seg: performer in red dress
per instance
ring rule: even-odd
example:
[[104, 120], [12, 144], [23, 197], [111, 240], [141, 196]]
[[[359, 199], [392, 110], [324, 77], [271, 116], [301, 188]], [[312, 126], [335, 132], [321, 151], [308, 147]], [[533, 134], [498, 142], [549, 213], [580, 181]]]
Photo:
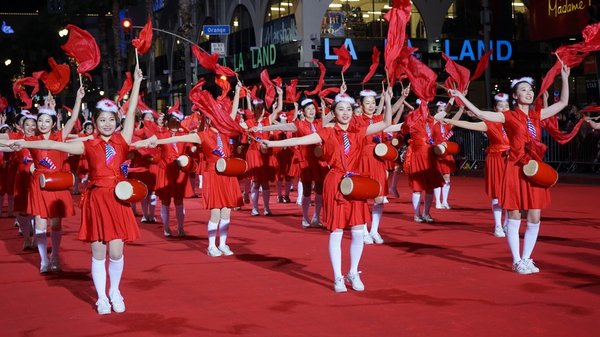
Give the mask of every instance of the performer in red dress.
[[[417, 109], [408, 114], [405, 122], [403, 123], [401, 131], [405, 134], [410, 134], [410, 138], [408, 147], [404, 161], [404, 171], [408, 176], [409, 185], [413, 191], [412, 196], [412, 202], [415, 222], [432, 222], [434, 221], [430, 214], [430, 210], [433, 199], [433, 188], [440, 187], [445, 183], [442, 177], [437, 169], [436, 160], [433, 148], [434, 143], [432, 130], [433, 124], [433, 118], [427, 118]], [[425, 192], [423, 212], [421, 214], [420, 208], [421, 192]]]
[[[190, 145], [187, 143], [162, 144], [160, 148], [162, 154], [157, 177], [156, 190], [156, 195], [161, 201], [161, 208], [160, 212], [164, 230], [164, 236], [168, 237], [172, 235], [169, 224], [170, 210], [170, 203], [172, 198], [175, 205], [178, 232], [178, 236], [183, 237], [185, 233], [183, 228], [184, 224], [185, 211], [183, 200], [186, 197], [191, 197], [193, 192], [189, 183], [189, 173], [182, 170], [177, 161], [179, 156], [188, 154], [188, 149]], [[178, 102], [170, 109], [167, 126], [168, 131], [158, 134], [159, 139], [188, 134], [181, 128], [180, 123], [184, 117], [178, 108], [179, 106]]]
[[[124, 243], [134, 241], [140, 234], [135, 218], [129, 204], [117, 199], [114, 190], [118, 182], [125, 179], [121, 165], [126, 161], [135, 121], [135, 112], [142, 75], [140, 69], [136, 68], [129, 106], [121, 133], [116, 132], [118, 106], [108, 99], [100, 100], [96, 106], [98, 111], [94, 118], [98, 131], [94, 139], [86, 141], [75, 141], [67, 143], [52, 140], [30, 141], [17, 141], [14, 146], [18, 148], [24, 147], [41, 151], [59, 151], [74, 154], [85, 154], [89, 164], [90, 173], [89, 186], [82, 197], [82, 219], [78, 237], [82, 241], [91, 243], [92, 257], [91, 271], [94, 285], [98, 294], [97, 309], [98, 314], [110, 314], [112, 309], [116, 312], [125, 312], [125, 304], [119, 288], [124, 265], [123, 249]], [[107, 298], [106, 289], [106, 265], [107, 243], [109, 257], [108, 272], [110, 279], [110, 288]]]
[[[334, 291], [339, 292], [346, 292], [345, 278], [350, 283], [355, 291], [363, 291], [365, 287], [360, 278], [358, 268], [364, 245], [363, 236], [364, 226], [371, 220], [368, 205], [364, 200], [350, 200], [345, 198], [339, 189], [339, 185], [342, 179], [352, 173], [359, 173], [359, 161], [363, 151], [364, 144], [363, 139], [368, 136], [383, 131], [391, 122], [391, 88], [384, 93], [387, 109], [383, 120], [370, 125], [360, 127], [351, 122], [353, 114], [352, 105], [354, 100], [346, 94], [337, 95], [333, 108], [336, 122], [323, 128], [319, 131], [302, 137], [276, 141], [263, 140], [263, 144], [269, 147], [306, 145], [323, 143], [323, 159], [331, 166], [325, 178], [323, 189], [324, 202], [323, 207], [324, 214], [323, 223], [330, 232], [329, 245], [329, 252], [334, 274]], [[346, 277], [342, 276], [341, 257], [341, 245], [343, 229], [351, 228], [352, 239], [350, 246], [350, 270]]]
[[[444, 154], [442, 155], [436, 156], [438, 170], [441, 174], [444, 180], [444, 185], [441, 187], [434, 188], [434, 196], [436, 205], [436, 209], [450, 209], [451, 207], [448, 203], [448, 199], [450, 188], [451, 174], [457, 171], [453, 154]], [[432, 132], [435, 146], [437, 145], [450, 140], [453, 134], [452, 125], [442, 123], [434, 122]], [[447, 110], [448, 104], [439, 100], [436, 104], [437, 108], [436, 113]], [[459, 119], [465, 109], [461, 108], [455, 115], [455, 119]]]
[[[130, 177], [141, 181], [148, 187], [148, 193], [145, 199], [141, 201], [142, 214], [141, 223], [156, 223], [155, 214], [155, 210], [157, 199], [155, 192], [157, 176], [159, 170], [158, 166], [161, 156], [161, 151], [158, 147], [151, 149], [140, 149], [133, 151], [135, 155], [130, 165], [137, 170], [130, 170]], [[142, 122], [137, 130], [134, 131], [134, 140], [145, 139], [151, 137], [152, 135], [160, 133], [158, 125], [154, 121], [154, 117], [158, 118], [158, 114], [151, 110], [141, 110]]]
[[[502, 207], [499, 203], [499, 198], [502, 188], [502, 184], [506, 163], [506, 159], [510, 148], [508, 139], [502, 123], [498, 123], [486, 121], [482, 122], [472, 122], [443, 118], [443, 122], [449, 124], [466, 129], [477, 131], [486, 132], [489, 144], [486, 150], [485, 169], [484, 168], [485, 180], [485, 190], [487, 195], [492, 199], [491, 203], [494, 221], [494, 235], [497, 237], [505, 237], [504, 227], [508, 222], [508, 213], [504, 209], [505, 217], [504, 226], [502, 222], [502, 215], [503, 211]], [[500, 93], [494, 96], [495, 102], [494, 108], [497, 113], [502, 113], [509, 110], [508, 95], [504, 93]], [[442, 118], [442, 115], [438, 114], [436, 118]]]
[[[504, 123], [504, 127], [509, 139], [510, 149], [500, 199], [500, 204], [509, 211], [509, 217], [506, 234], [513, 259], [513, 270], [520, 274], [527, 274], [539, 272], [531, 257], [539, 233], [541, 214], [541, 210], [549, 206], [550, 202], [549, 188], [538, 185], [528, 180], [522, 170], [524, 164], [528, 163], [530, 159], [542, 160], [545, 147], [540, 141], [541, 137], [541, 121], [557, 114], [567, 106], [569, 99], [569, 80], [570, 68], [563, 65], [561, 72], [562, 85], [560, 99], [555, 103], [539, 110], [532, 107], [534, 102], [533, 79], [528, 77], [513, 80], [511, 84], [512, 98], [517, 102], [513, 109], [500, 113], [482, 111], [465, 98], [463, 94], [455, 90], [449, 90], [450, 95], [459, 97], [472, 112], [485, 121]], [[519, 244], [519, 229], [521, 221], [521, 215], [520, 210], [527, 210], [527, 227], [524, 235], [523, 250], [521, 254]]]

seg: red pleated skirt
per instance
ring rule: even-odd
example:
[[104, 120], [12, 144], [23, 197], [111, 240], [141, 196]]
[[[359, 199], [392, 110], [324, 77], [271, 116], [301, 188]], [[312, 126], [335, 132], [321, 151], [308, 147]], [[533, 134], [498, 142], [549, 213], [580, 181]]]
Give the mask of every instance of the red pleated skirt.
[[549, 206], [551, 201], [550, 189], [531, 183], [526, 177], [522, 171], [522, 166], [513, 161], [508, 161], [505, 170], [500, 198], [500, 203], [504, 209], [511, 210], [543, 209]]
[[202, 202], [204, 208], [208, 209], [223, 208], [231, 208], [243, 206], [243, 202], [237, 177], [228, 176], [217, 174], [214, 168], [214, 164], [208, 164], [203, 174]]
[[323, 206], [322, 221], [324, 225], [329, 231], [333, 231], [337, 229], [343, 229], [358, 225], [366, 224], [371, 222], [371, 214], [367, 202], [363, 201], [348, 200], [340, 193], [339, 185], [343, 177], [342, 172], [333, 171], [329, 171], [325, 177], [323, 189]]
[[36, 215], [45, 218], [63, 218], [75, 215], [74, 206], [70, 190], [54, 191], [50, 191], [42, 190], [39, 183], [39, 180], [41, 173], [37, 171], [32, 176], [29, 184], [28, 195], [27, 214]]
[[497, 152], [489, 152], [486, 157], [484, 173], [485, 177], [485, 192], [491, 199], [495, 199], [499, 198], [502, 190], [503, 177], [506, 169], [506, 158], [503, 153]]
[[435, 188], [443, 186], [445, 182], [437, 167], [435, 155], [431, 146], [419, 146], [415, 147], [411, 146], [405, 159], [408, 163], [405, 162], [405, 168], [409, 168], [408, 173], [408, 182], [413, 192], [431, 191]]

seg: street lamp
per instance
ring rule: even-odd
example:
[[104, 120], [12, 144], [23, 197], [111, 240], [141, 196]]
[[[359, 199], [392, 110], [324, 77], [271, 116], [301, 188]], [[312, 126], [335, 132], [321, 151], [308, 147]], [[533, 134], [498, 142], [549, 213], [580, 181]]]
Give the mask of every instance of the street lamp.
[[58, 35], [61, 37], [65, 37], [69, 33], [68, 29], [64, 28], [58, 32]]
[[5, 66], [9, 66], [12, 62], [12, 60], [10, 59], [6, 59], [4, 62]]
[[104, 96], [104, 93], [106, 93], [102, 90], [99, 91], [100, 96]]

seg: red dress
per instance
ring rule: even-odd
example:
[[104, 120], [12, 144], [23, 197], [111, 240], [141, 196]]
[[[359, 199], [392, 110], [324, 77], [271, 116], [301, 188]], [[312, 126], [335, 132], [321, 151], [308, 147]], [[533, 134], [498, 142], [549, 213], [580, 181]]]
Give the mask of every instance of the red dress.
[[[159, 167], [156, 185], [156, 195], [160, 200], [181, 199], [192, 196], [193, 192], [189, 183], [189, 173], [183, 171], [176, 161], [179, 156], [187, 153], [188, 143], [181, 143], [164, 144], [160, 146], [162, 152], [162, 156], [158, 166]], [[157, 135], [159, 139], [168, 138], [174, 136], [187, 135], [187, 133], [176, 131], [178, 132], [164, 132]]]
[[[10, 162], [8, 164], [8, 172], [16, 172], [14, 178], [7, 174], [6, 176], [7, 180], [10, 176], [10, 182], [13, 186], [14, 200], [14, 211], [24, 214], [27, 212], [28, 194], [29, 185], [31, 180], [31, 173], [30, 168], [33, 162], [29, 149], [23, 149], [12, 154]], [[9, 133], [9, 139], [23, 139], [23, 133]], [[6, 158], [6, 152], [5, 154], [5, 160]]]
[[[314, 150], [318, 145], [314, 144], [314, 145], [299, 146], [299, 156], [300, 178], [303, 182], [308, 183], [312, 181], [319, 183], [323, 182], [327, 170], [323, 162], [318, 159], [314, 154]], [[300, 137], [305, 136], [319, 131], [323, 128], [320, 120], [315, 120], [311, 123], [306, 120], [298, 120], [294, 122], [297, 128], [296, 136]]]
[[485, 190], [488, 196], [493, 199], [499, 198], [502, 190], [502, 186], [503, 178], [506, 167], [506, 160], [510, 146], [507, 136], [503, 128], [503, 123], [484, 122], [487, 127], [487, 135], [489, 144], [486, 150], [486, 159], [484, 172], [485, 174]]
[[[363, 140], [363, 145], [358, 168], [360, 172], [368, 172], [368, 176], [373, 179], [382, 183], [381, 196], [385, 196], [388, 190], [387, 181], [387, 163], [375, 157], [374, 151], [376, 144], [383, 142], [383, 132], [379, 132], [365, 137]], [[353, 117], [353, 121], [359, 127], [367, 127], [372, 124], [379, 122], [383, 120], [383, 115], [373, 115], [371, 118], [364, 114], [362, 115]]]
[[347, 173], [352, 172], [362, 174], [359, 170], [359, 161], [363, 151], [363, 141], [365, 137], [367, 127], [359, 127], [352, 125], [346, 130], [350, 143], [350, 150], [347, 156], [344, 154], [343, 135], [345, 132], [337, 124], [333, 127], [326, 127], [317, 131], [323, 142], [323, 159], [331, 166], [325, 177], [323, 187], [323, 222], [326, 228], [331, 231], [347, 228], [356, 225], [366, 224], [371, 222], [371, 217], [369, 208], [367, 202], [358, 200], [350, 200], [345, 198], [341, 192], [339, 186], [341, 181]]
[[[451, 130], [453, 126], [449, 124], [445, 124], [437, 122], [434, 122], [431, 126], [432, 133], [434, 141], [436, 145], [449, 140], [453, 133]], [[437, 162], [437, 166], [438, 170], [442, 175], [455, 173], [456, 167], [454, 156], [450, 154], [446, 154], [441, 156], [436, 156]]]
[[[198, 133], [201, 143], [201, 150], [204, 156], [203, 181], [203, 185], [202, 192], [203, 196], [202, 200], [204, 208], [209, 209], [232, 208], [242, 206], [243, 202], [237, 177], [227, 176], [218, 174], [215, 167], [217, 160], [221, 158], [217, 144], [217, 134], [214, 130], [210, 129]], [[223, 143], [222, 150], [223, 157], [231, 157], [231, 148], [229, 145], [229, 139], [225, 135], [219, 134]]]
[[[89, 163], [89, 185], [82, 197], [82, 219], [78, 239], [87, 242], [93, 242], [97, 241], [108, 242], [115, 239], [121, 239], [126, 242], [132, 241], [140, 237], [140, 232], [130, 204], [119, 200], [115, 195], [114, 190], [117, 183], [125, 179], [119, 166], [126, 161], [129, 146], [120, 133], [116, 133], [106, 142], [99, 137], [93, 140], [83, 142], [84, 146], [84, 153]], [[116, 150], [113, 158], [108, 164], [105, 156], [107, 143]]]
[[[278, 169], [278, 163], [272, 149], [270, 149], [261, 151], [260, 143], [252, 141], [246, 155], [246, 158], [250, 175], [253, 181], [260, 182], [274, 181], [276, 173]], [[254, 119], [248, 119], [246, 123], [248, 127], [252, 127], [261, 125], [266, 126], [270, 125], [269, 119], [266, 115], [259, 123]], [[262, 132], [258, 131], [250, 134], [257, 140], [270, 138], [269, 132]]]
[[[4, 152], [0, 151], [0, 196], [8, 194], [7, 187], [13, 183], [12, 179], [9, 179], [10, 175], [9, 172], [9, 165], [11, 158], [14, 154], [10, 152]], [[1, 207], [4, 205], [0, 205], [0, 209]]]
[[404, 170], [408, 177], [409, 185], [414, 192], [431, 191], [435, 188], [443, 186], [445, 182], [442, 176], [437, 169], [436, 159], [433, 150], [433, 145], [434, 141], [432, 137], [430, 124], [419, 115], [420, 111], [416, 110], [410, 114], [406, 121], [402, 126], [402, 132], [410, 134], [409, 145], [405, 156], [404, 165]]
[[[159, 169], [158, 166], [161, 156], [161, 151], [160, 146], [156, 148], [141, 148], [133, 151], [133, 156], [131, 164], [131, 167], [136, 169], [130, 169], [128, 177], [142, 181], [148, 187], [148, 193], [155, 192], [158, 173]], [[156, 133], [157, 127], [153, 128], [148, 127], [148, 124], [154, 125], [154, 123], [146, 121], [143, 128], [134, 131], [134, 139], [145, 139], [150, 137]]]
[[[75, 215], [73, 201], [69, 190], [55, 191], [50, 191], [42, 190], [40, 186], [40, 176], [45, 173], [58, 172], [58, 171], [69, 172], [65, 164], [67, 158], [67, 154], [63, 152], [54, 150], [47, 150], [29, 149], [35, 166], [35, 170], [32, 175], [28, 192], [29, 195], [27, 207], [27, 214], [36, 215], [42, 218], [62, 218]], [[63, 142], [62, 131], [58, 131], [50, 135], [49, 140]], [[31, 141], [44, 140], [45, 138], [41, 135], [25, 137], [24, 140]]]
[[[292, 167], [294, 156], [294, 148], [290, 147], [285, 147], [274, 153], [277, 160], [277, 172], [276, 177], [278, 181], [282, 181], [287, 177], [294, 176], [290, 172], [292, 171]], [[280, 140], [287, 139], [292, 137], [291, 132], [275, 131], [274, 140]]]
[[507, 133], [510, 144], [510, 153], [506, 167], [502, 190], [500, 197], [500, 203], [505, 209], [514, 210], [542, 209], [548, 207], [551, 200], [549, 188], [543, 187], [536, 184], [532, 183], [527, 179], [522, 171], [523, 164], [526, 164], [531, 155], [525, 148], [530, 148], [529, 144], [541, 139], [541, 110], [529, 110], [529, 117], [535, 129], [535, 138], [528, 130], [528, 126], [527, 115], [517, 107], [516, 111], [509, 111], [503, 112], [505, 119], [504, 127]]

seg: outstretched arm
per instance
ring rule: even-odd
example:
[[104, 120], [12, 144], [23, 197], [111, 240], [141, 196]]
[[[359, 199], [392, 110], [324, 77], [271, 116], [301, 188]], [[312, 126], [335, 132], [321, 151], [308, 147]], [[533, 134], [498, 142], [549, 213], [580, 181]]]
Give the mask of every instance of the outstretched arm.
[[561, 69], [561, 74], [562, 84], [561, 93], [559, 101], [541, 110], [541, 120], [551, 117], [555, 115], [561, 111], [567, 106], [569, 99], [569, 80], [570, 68], [564, 64]]
[[322, 140], [318, 134], [319, 133], [312, 133], [312, 134], [301, 137], [287, 138], [289, 139], [273, 141], [269, 140], [261, 140], [262, 144], [268, 147], [288, 147], [300, 145], [305, 145], [318, 144], [322, 142]]
[[137, 64], [134, 73], [134, 81], [129, 100], [129, 104], [127, 113], [123, 127], [121, 133], [127, 144], [131, 144], [132, 140], [133, 132], [135, 121], [135, 112], [137, 108], [139, 95], [140, 86], [143, 79], [143, 74], [138, 65]]
[[60, 142], [49, 140], [27, 141], [19, 140], [14, 142], [11, 148], [16, 151], [25, 148], [33, 149], [50, 150], [55, 150], [77, 155], [84, 153], [84, 147], [83, 142]]
[[483, 122], [472, 122], [457, 120], [453, 119], [443, 118], [443, 122], [447, 124], [453, 125], [461, 128], [476, 131], [480, 131], [485, 132], [488, 130], [487, 125]]
[[489, 111], [483, 111], [478, 108], [471, 102], [459, 91], [454, 89], [449, 89], [449, 95], [453, 97], [457, 97], [464, 103], [467, 108], [471, 111], [479, 118], [486, 121], [504, 123], [505, 119], [503, 114]]
[[389, 88], [384, 92], [382, 97], [385, 101], [385, 110], [383, 120], [379, 122], [369, 125], [366, 131], [366, 135], [370, 135], [382, 131], [391, 125], [392, 118], [392, 114], [391, 99], [392, 91], [391, 87], [387, 87]]
[[80, 86], [77, 92], [76, 100], [73, 109], [71, 116], [64, 126], [62, 130], [62, 140], [64, 141], [71, 132], [76, 123], [78, 119], [81, 108], [82, 99], [85, 95], [85, 90], [83, 86]]

